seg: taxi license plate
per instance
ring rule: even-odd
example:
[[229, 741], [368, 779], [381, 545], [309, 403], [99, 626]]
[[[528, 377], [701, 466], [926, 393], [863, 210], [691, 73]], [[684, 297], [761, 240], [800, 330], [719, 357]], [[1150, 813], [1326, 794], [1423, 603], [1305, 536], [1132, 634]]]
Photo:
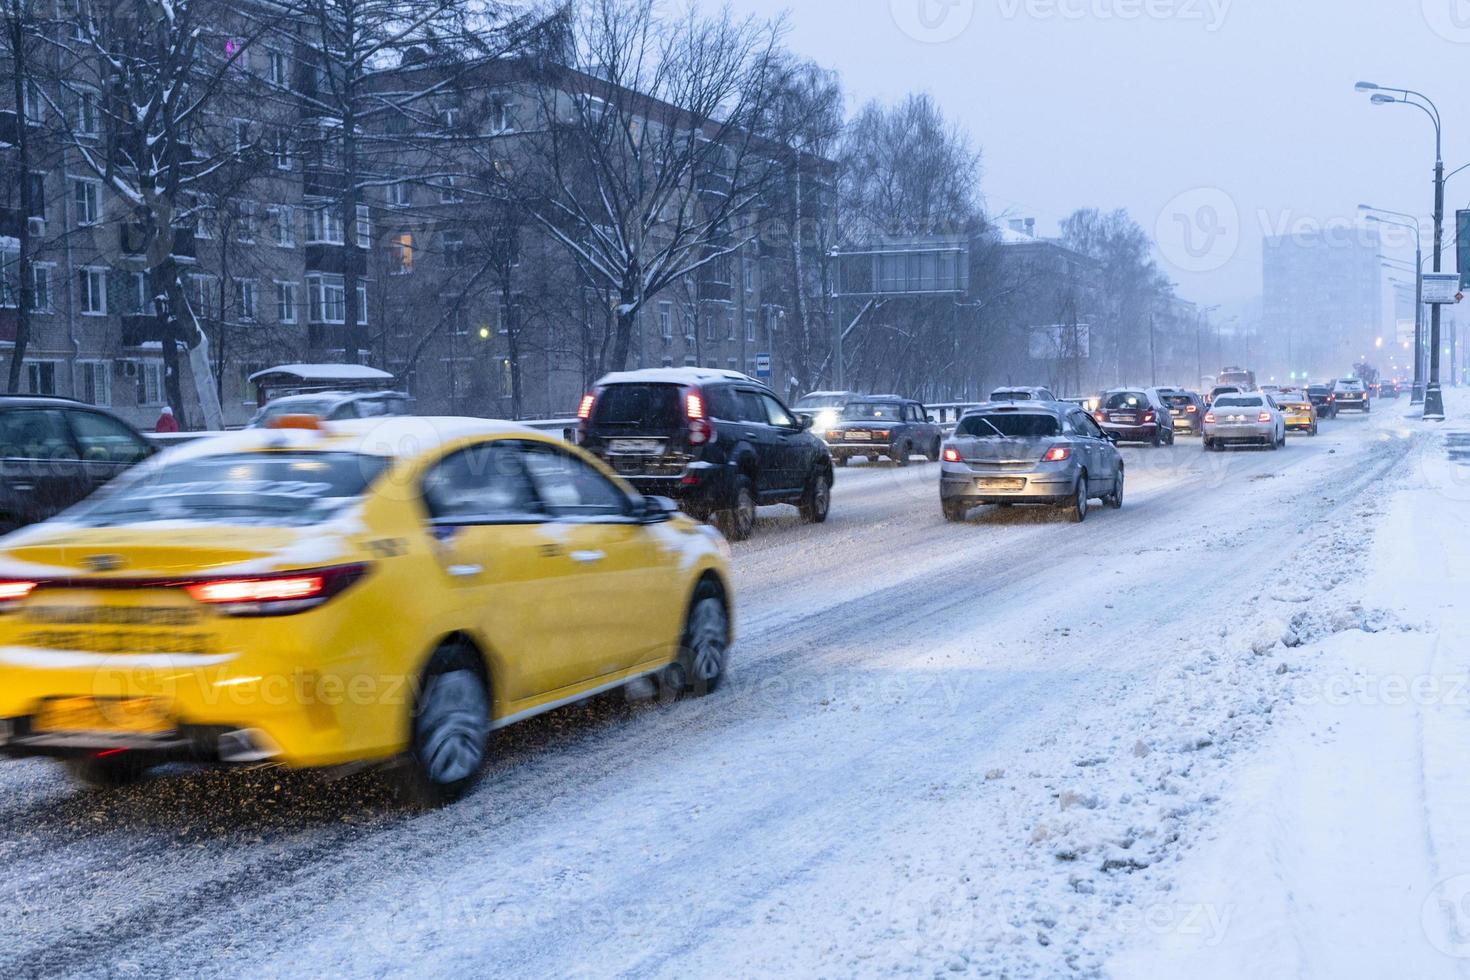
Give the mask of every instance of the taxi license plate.
[[614, 439], [609, 441], [609, 451], [614, 454], [623, 455], [662, 455], [664, 450], [664, 442], [659, 439]]
[[33, 731], [50, 733], [85, 732], [150, 735], [168, 733], [174, 729], [159, 699], [152, 698], [113, 698], [67, 697], [44, 701], [32, 720]]

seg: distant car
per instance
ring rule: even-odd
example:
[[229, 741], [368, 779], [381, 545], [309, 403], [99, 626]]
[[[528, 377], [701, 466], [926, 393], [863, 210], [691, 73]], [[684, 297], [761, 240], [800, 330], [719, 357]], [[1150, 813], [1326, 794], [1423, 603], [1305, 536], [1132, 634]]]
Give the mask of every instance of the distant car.
[[1400, 395], [1400, 387], [1395, 381], [1386, 381], [1380, 383], [1378, 387], [1378, 397], [1386, 399], [1398, 399]]
[[1203, 417], [1205, 410], [1202, 397], [1195, 392], [1172, 389], [1167, 391], [1161, 391], [1162, 399], [1168, 409], [1173, 420], [1173, 427], [1176, 435], [1201, 435], [1203, 428]]
[[833, 471], [829, 449], [811, 430], [812, 417], [791, 412], [771, 390], [757, 380], [733, 371], [693, 368], [659, 368], [609, 374], [597, 382], [579, 406], [579, 444], [605, 462], [643, 494], [673, 498], [693, 517], [712, 520], [731, 540], [745, 540], [752, 534], [759, 504], [794, 504], [808, 523], [824, 523], [830, 506]]
[[1220, 395], [1238, 393], [1246, 390], [1239, 386], [1231, 384], [1216, 384], [1210, 391], [1205, 399], [1206, 405], [1212, 405]]
[[997, 389], [991, 392], [989, 401], [994, 402], [1043, 401], [1055, 401], [1056, 397], [1049, 388], [1040, 387], [1010, 386]]
[[851, 400], [862, 397], [861, 393], [850, 391], [819, 391], [809, 393], [798, 399], [792, 407], [793, 411], [813, 416], [813, 431], [820, 436], [835, 423], [840, 416], [842, 408]]
[[79, 502], [135, 464], [158, 451], [145, 436], [123, 420], [105, 410], [69, 399], [37, 396], [0, 396], [0, 511], [0, 535], [47, 518]]
[[1309, 385], [1307, 389], [1307, 395], [1316, 409], [1318, 419], [1331, 419], [1335, 417], [1337, 409], [1335, 395], [1330, 384], [1323, 383]]
[[1276, 451], [1286, 444], [1286, 429], [1284, 416], [1268, 394], [1257, 392], [1241, 392], [1219, 396], [1206, 414], [1204, 421], [1203, 443], [1205, 451], [1219, 451], [1231, 445], [1261, 445]]
[[1288, 431], [1302, 431], [1314, 437], [1318, 434], [1317, 412], [1309, 396], [1301, 393], [1288, 393], [1274, 396], [1273, 399], [1284, 418], [1285, 425]]
[[1036, 401], [1029, 404], [1013, 403], [988, 405], [964, 416], [943, 448], [940, 487], [941, 510], [948, 521], [961, 522], [976, 505], [1049, 504], [1065, 508], [1074, 523], [1086, 520], [1090, 498], [1101, 497], [1108, 506], [1119, 509], [1123, 502], [1125, 475], [1122, 457], [1108, 436], [1082, 408], [1062, 403]]
[[839, 419], [824, 434], [834, 461], [844, 467], [850, 459], [861, 455], [875, 461], [880, 455], [886, 456], [899, 466], [907, 466], [914, 454], [924, 455], [929, 461], [938, 461], [943, 439], [943, 432], [920, 402], [887, 396], [865, 396], [846, 404]]
[[1357, 378], [1341, 378], [1333, 381], [1332, 388], [1337, 410], [1357, 410], [1366, 413], [1371, 412], [1371, 396], [1364, 382]]
[[411, 398], [407, 394], [400, 392], [360, 392], [336, 391], [289, 395], [273, 400], [257, 411], [248, 424], [249, 429], [268, 427], [272, 421], [286, 415], [308, 415], [326, 421], [343, 421], [352, 419], [410, 415]]
[[1164, 404], [1155, 388], [1120, 388], [1105, 392], [1093, 418], [1105, 431], [1122, 442], [1144, 442], [1155, 446], [1172, 445], [1174, 441], [1174, 428], [1169, 408]]

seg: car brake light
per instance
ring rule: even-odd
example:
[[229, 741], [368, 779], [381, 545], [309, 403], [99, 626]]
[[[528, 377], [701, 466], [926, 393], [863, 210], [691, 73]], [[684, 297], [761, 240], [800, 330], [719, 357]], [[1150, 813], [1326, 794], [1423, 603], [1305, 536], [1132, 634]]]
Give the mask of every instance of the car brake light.
[[1214, 424], [1216, 421], [1216, 417], [1213, 412], [1209, 412], [1205, 414], [1203, 421], [1207, 423]]
[[344, 590], [363, 576], [368, 566], [358, 564], [284, 574], [200, 580], [184, 583], [184, 590], [197, 601], [231, 615], [276, 615], [302, 611], [320, 605]]
[[1101, 423], [1107, 420], [1104, 412], [1100, 411], [1094, 412], [1094, 417], [1095, 421]]
[[0, 602], [9, 602], [24, 599], [38, 586], [38, 582], [26, 580], [5, 580], [0, 582]]
[[1198, 406], [1192, 405], [1187, 406], [1186, 411], [1187, 414], [1198, 414]]
[[595, 394], [591, 393], [587, 393], [582, 397], [577, 413], [577, 418], [584, 421], [589, 419], [595, 402]]
[[1262, 423], [1267, 423], [1271, 421], [1271, 415], [1267, 412], [1260, 412], [1257, 417], [1257, 422]]
[[1046, 452], [1043, 457], [1043, 462], [1055, 462], [1064, 461], [1070, 458], [1070, 450], [1065, 447], [1053, 447]]
[[961, 457], [958, 451], [953, 448], [947, 448], [943, 450], [943, 458], [945, 462], [950, 462], [954, 463], [961, 462]]
[[1153, 422], [1155, 418], [1155, 414], [1151, 411], [1145, 413], [1142, 420], [1145, 423]]
[[688, 419], [693, 420], [701, 420], [705, 418], [702, 396], [699, 392], [691, 390], [686, 397], [686, 414]]

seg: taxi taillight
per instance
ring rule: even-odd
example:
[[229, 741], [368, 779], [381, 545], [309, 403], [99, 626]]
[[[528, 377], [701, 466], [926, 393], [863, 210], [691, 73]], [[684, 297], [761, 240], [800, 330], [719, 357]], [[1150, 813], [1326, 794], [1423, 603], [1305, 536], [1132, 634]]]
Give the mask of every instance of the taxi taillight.
[[343, 591], [362, 577], [368, 569], [363, 563], [326, 568], [269, 575], [211, 578], [185, 582], [181, 586], [196, 601], [230, 615], [256, 616], [285, 615], [317, 607]]
[[284, 414], [273, 418], [267, 421], [266, 428], [280, 430], [291, 429], [296, 430], [319, 431], [324, 428], [322, 419], [316, 415], [306, 414]]
[[0, 584], [0, 602], [12, 602], [27, 598], [38, 586], [39, 582], [28, 580], [2, 580]]

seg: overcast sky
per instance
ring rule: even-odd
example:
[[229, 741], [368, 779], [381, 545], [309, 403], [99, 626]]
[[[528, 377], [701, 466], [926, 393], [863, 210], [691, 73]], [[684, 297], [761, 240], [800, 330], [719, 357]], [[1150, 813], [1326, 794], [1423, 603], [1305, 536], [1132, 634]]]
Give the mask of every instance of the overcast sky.
[[[1190, 300], [1235, 303], [1260, 293], [1261, 237], [1316, 223], [1356, 222], [1359, 202], [1427, 215], [1432, 208], [1433, 130], [1425, 115], [1408, 106], [1373, 106], [1352, 88], [1359, 79], [1418, 89], [1435, 99], [1444, 115], [1446, 167], [1470, 163], [1470, 114], [1461, 95], [1470, 91], [1470, 0], [733, 0], [734, 8], [771, 16], [788, 11], [791, 48], [841, 72], [853, 106], [868, 99], [893, 100], [912, 90], [928, 90], [970, 133], [984, 155], [982, 186], [992, 214], [1036, 217], [1039, 231], [1054, 235], [1057, 220], [1077, 207], [1125, 208], [1159, 240], [1160, 262]], [[1450, 184], [1449, 209], [1470, 199], [1469, 170]]]

